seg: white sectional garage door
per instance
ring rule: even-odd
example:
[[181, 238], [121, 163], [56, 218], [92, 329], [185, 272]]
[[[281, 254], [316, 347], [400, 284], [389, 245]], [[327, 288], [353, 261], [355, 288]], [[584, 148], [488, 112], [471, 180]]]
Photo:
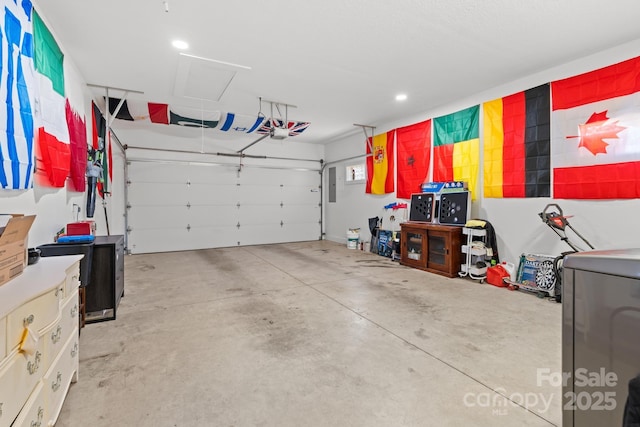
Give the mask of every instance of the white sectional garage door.
[[320, 236], [320, 176], [318, 170], [300, 169], [286, 169], [244, 166], [239, 174], [237, 165], [142, 161], [130, 161], [128, 168], [128, 216], [127, 220], [129, 232], [128, 247], [131, 253], [147, 253], [313, 240], [318, 240]]

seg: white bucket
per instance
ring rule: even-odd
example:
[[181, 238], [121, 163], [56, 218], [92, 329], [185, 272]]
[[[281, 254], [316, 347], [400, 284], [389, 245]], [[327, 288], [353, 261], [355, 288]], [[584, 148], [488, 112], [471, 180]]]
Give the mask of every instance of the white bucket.
[[359, 229], [351, 229], [347, 230], [347, 248], [350, 249], [356, 249], [358, 248], [359, 240]]
[[509, 262], [503, 261], [501, 264], [504, 269], [510, 274], [510, 279], [513, 283], [516, 279], [515, 275], [516, 271], [515, 266], [514, 264]]

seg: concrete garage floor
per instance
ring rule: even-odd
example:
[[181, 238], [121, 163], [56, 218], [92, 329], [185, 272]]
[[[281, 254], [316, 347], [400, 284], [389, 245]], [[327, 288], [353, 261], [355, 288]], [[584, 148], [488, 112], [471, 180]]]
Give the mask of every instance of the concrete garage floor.
[[561, 387], [548, 381], [548, 374], [561, 371], [561, 305], [521, 292], [514, 292], [465, 279], [450, 279], [403, 266], [386, 258], [326, 241], [127, 256], [125, 260], [125, 295], [120, 304], [117, 320], [86, 325], [81, 334], [79, 381], [72, 385], [56, 426], [387, 426], [561, 426]]

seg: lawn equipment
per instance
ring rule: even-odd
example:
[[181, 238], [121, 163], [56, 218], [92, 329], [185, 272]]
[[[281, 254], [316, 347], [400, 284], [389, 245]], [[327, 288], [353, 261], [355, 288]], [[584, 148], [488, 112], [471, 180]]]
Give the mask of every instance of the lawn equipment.
[[562, 281], [562, 262], [564, 257], [569, 254], [579, 252], [584, 250], [572, 242], [568, 237], [566, 233], [567, 227], [584, 242], [590, 249], [596, 249], [579, 232], [572, 227], [568, 220], [569, 217], [564, 215], [562, 209], [556, 204], [548, 204], [539, 215], [543, 222], [551, 228], [572, 250], [565, 252], [558, 256], [552, 261], [544, 261], [547, 263], [546, 268], [541, 268], [538, 273], [546, 277], [536, 277], [536, 281], [548, 281], [555, 278], [555, 283], [554, 294], [556, 302], [561, 302], [562, 288], [561, 279]]

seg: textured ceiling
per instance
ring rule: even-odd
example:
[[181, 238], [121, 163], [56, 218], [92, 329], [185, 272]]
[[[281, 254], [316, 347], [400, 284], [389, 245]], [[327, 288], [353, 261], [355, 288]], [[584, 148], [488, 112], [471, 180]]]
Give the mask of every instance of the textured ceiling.
[[[640, 5], [637, 0], [613, 0], [606, 2], [591, 0], [297, 0], [242, 1], [168, 0], [168, 13], [162, 0], [111, 0], [107, 1], [39, 0], [33, 2], [88, 83], [142, 91], [144, 95], [130, 94], [131, 101], [150, 101], [197, 109], [257, 115], [260, 97], [298, 106], [289, 110], [289, 119], [311, 122], [310, 127], [295, 139], [302, 142], [325, 142], [354, 130], [353, 123], [374, 125], [416, 114], [545, 69], [640, 38]], [[180, 82], [180, 55], [169, 43], [177, 37], [190, 43], [187, 54], [249, 67], [236, 73], [218, 102], [176, 95], [176, 81]], [[184, 86], [192, 89], [207, 82], [206, 74], [196, 73]], [[399, 91], [408, 94], [408, 100], [398, 104], [393, 98]], [[112, 127], [131, 126], [118, 120]], [[250, 142], [257, 137], [253, 134], [242, 137]], [[105, 93], [95, 89], [96, 99]]]

